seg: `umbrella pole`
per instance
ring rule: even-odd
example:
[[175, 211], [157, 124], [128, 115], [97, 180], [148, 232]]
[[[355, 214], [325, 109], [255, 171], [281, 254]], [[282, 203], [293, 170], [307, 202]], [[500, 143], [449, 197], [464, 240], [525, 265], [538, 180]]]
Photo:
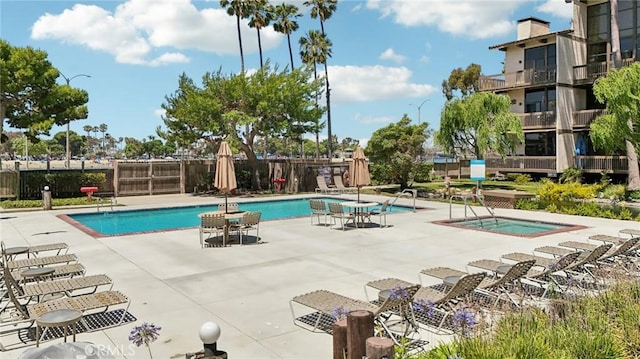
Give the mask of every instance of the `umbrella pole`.
[[357, 186], [357, 201], [359, 204], [360, 200], [360, 186]]
[[229, 193], [225, 192], [225, 213], [228, 213], [228, 205], [227, 200], [228, 200], [227, 196], [228, 198], [228, 194]]

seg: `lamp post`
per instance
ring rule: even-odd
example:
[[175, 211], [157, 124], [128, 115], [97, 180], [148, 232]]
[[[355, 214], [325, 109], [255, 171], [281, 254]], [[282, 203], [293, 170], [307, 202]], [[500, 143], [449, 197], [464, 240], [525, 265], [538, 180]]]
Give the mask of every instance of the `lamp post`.
[[426, 99], [419, 104], [421, 105], [410, 104], [408, 105], [416, 106], [418, 110], [418, 124], [422, 123], [421, 122], [421, 109], [424, 104], [428, 101], [430, 100], [428, 99]]
[[[65, 167], [69, 169], [70, 167], [70, 121], [71, 120], [67, 119], [66, 134], [66, 152]], [[77, 77], [85, 77], [89, 78], [92, 76], [85, 74], [78, 74], [71, 77], [66, 77], [63, 73], [59, 71], [59, 74], [65, 79], [67, 87], [68, 86], [70, 86], [70, 81]]]

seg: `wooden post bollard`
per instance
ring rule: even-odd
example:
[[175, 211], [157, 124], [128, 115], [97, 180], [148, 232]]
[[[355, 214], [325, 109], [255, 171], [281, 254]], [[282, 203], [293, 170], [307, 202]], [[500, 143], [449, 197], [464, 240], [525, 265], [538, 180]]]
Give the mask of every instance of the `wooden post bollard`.
[[368, 311], [360, 310], [351, 312], [347, 317], [347, 359], [361, 359], [366, 353], [366, 340], [374, 335], [374, 322], [373, 313]]
[[369, 359], [393, 359], [395, 356], [394, 348], [394, 344], [393, 340], [389, 338], [379, 337], [371, 337], [366, 340], [366, 357]]
[[333, 333], [333, 359], [346, 359], [347, 345], [347, 320], [343, 319], [334, 323], [332, 327]]

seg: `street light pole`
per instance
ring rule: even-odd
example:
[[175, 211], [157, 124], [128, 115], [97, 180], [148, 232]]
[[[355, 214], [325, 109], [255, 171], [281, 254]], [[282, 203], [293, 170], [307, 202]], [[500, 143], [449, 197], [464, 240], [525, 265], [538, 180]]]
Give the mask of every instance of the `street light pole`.
[[424, 104], [428, 101], [430, 100], [428, 99], [426, 99], [419, 104], [421, 105], [410, 104], [408, 105], [416, 106], [418, 110], [418, 124], [422, 123], [421, 122], [421, 109]]
[[[71, 120], [67, 119], [66, 134], [66, 153], [65, 166], [68, 170], [70, 167], [70, 121]], [[92, 76], [85, 74], [78, 74], [71, 77], [66, 77], [63, 73], [59, 71], [59, 74], [65, 79], [67, 87], [68, 86], [70, 86], [70, 81], [77, 77], [85, 77], [89, 78]]]

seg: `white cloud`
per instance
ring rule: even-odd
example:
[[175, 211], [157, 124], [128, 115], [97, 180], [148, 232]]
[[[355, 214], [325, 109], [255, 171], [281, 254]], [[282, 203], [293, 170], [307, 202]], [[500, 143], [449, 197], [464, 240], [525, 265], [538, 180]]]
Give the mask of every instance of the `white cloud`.
[[422, 63], [428, 63], [430, 62], [430, 58], [428, 56], [424, 55], [418, 60]]
[[438, 90], [432, 85], [415, 83], [410, 82], [412, 72], [405, 67], [388, 67], [377, 65], [375, 66], [329, 66], [329, 74], [331, 86], [332, 102], [362, 102], [397, 98], [416, 97], [424, 97]]
[[405, 60], [405, 56], [400, 55], [395, 53], [393, 49], [389, 48], [384, 51], [384, 52], [380, 54], [379, 58], [383, 60], [390, 60], [394, 62], [399, 64], [403, 62]]
[[390, 123], [394, 121], [394, 118], [386, 116], [372, 117], [374, 116], [363, 116], [359, 114], [355, 114], [355, 119], [358, 123], [367, 125], [372, 124], [383, 124]]
[[[129, 0], [119, 5], [112, 12], [98, 6], [77, 4], [59, 14], [45, 14], [34, 23], [31, 34], [32, 39], [52, 39], [112, 54], [117, 62], [121, 63], [157, 66], [171, 63], [188, 61], [186, 56], [178, 52], [164, 52], [168, 48], [182, 50], [195, 49], [223, 55], [237, 55], [238, 49], [235, 18], [228, 16], [224, 9], [210, 8], [199, 10], [188, 0]], [[264, 51], [277, 47], [284, 37], [269, 27], [261, 31], [262, 47]], [[254, 30], [245, 25], [241, 30], [245, 54], [257, 51], [257, 38]], [[228, 36], [218, 36], [214, 34], [228, 34]]]
[[396, 23], [408, 26], [435, 26], [441, 31], [457, 35], [467, 36], [471, 38], [486, 38], [497, 35], [511, 34], [515, 28], [515, 22], [508, 19], [517, 7], [523, 5], [526, 1], [488, 0], [428, 0], [418, 1], [396, 0], [367, 0], [367, 8], [377, 10], [385, 17], [391, 17]]
[[537, 7], [537, 10], [543, 13], [547, 13], [557, 17], [571, 19], [573, 16], [573, 4], [569, 4], [564, 1], [566, 0], [546, 0], [545, 2]]
[[359, 3], [358, 4], [354, 6], [351, 10], [351, 12], [357, 12], [361, 10], [362, 9], [362, 5], [363, 4]]
[[154, 110], [154, 115], [158, 117], [162, 117], [165, 116], [166, 112], [166, 110], [161, 108]]

